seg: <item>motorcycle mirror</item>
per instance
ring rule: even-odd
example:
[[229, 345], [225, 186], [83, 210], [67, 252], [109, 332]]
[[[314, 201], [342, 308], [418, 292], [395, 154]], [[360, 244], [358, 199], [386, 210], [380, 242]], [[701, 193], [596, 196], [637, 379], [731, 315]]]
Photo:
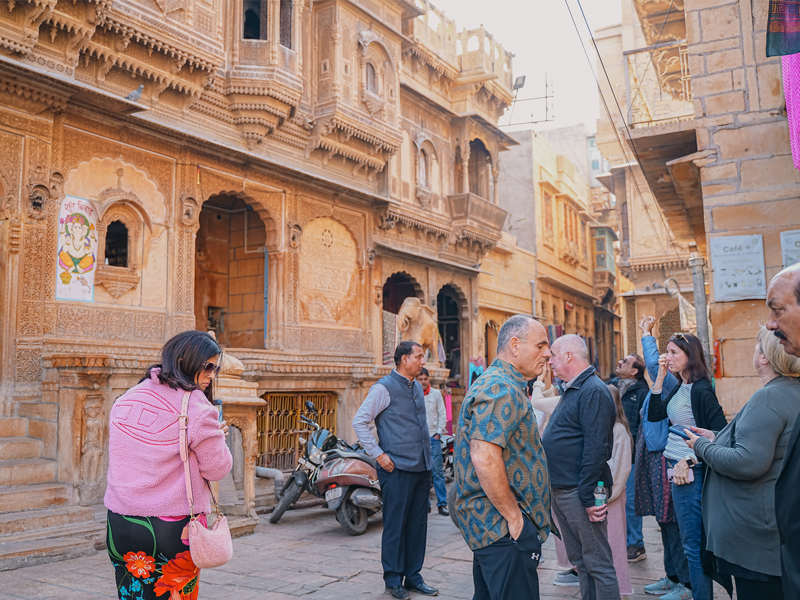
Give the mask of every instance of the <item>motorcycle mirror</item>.
[[317, 410], [313, 403], [309, 400], [305, 400], [305, 405], [308, 410], [314, 414], [317, 414]]

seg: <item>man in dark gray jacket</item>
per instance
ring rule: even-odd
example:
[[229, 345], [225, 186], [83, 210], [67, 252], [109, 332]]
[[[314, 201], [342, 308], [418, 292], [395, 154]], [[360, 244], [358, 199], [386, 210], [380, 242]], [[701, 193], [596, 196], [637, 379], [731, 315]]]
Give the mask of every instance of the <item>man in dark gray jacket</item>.
[[543, 444], [548, 460], [552, 491], [552, 506], [570, 562], [577, 568], [582, 600], [619, 600], [620, 593], [608, 537], [605, 505], [595, 506], [594, 489], [601, 480], [610, 497], [613, 483], [610, 468], [607, 462], [611, 457], [616, 410], [611, 394], [588, 361], [588, 348], [578, 335], [565, 335], [554, 342], [550, 362], [554, 375], [565, 382], [563, 394], [545, 430]]
[[[800, 416], [790, 436], [784, 457], [781, 471], [776, 482], [775, 493], [776, 520], [781, 540], [781, 562], [783, 587], [786, 600], [800, 600], [800, 525], [800, 496], [797, 491], [800, 486]], [[767, 304], [770, 309], [770, 315], [765, 327], [775, 333], [787, 353], [800, 357], [800, 262], [780, 271], [770, 282], [767, 297]]]
[[[377, 461], [383, 500], [382, 562], [387, 595], [399, 600], [409, 599], [409, 590], [424, 595], [437, 595], [439, 591], [425, 584], [420, 572], [424, 561], [426, 545], [428, 496], [431, 484], [432, 457], [423, 389], [416, 380], [425, 365], [423, 350], [417, 342], [404, 341], [397, 346], [394, 357], [396, 368], [372, 387], [353, 420], [353, 427], [365, 451]], [[375, 422], [380, 444], [375, 439], [368, 425]]]

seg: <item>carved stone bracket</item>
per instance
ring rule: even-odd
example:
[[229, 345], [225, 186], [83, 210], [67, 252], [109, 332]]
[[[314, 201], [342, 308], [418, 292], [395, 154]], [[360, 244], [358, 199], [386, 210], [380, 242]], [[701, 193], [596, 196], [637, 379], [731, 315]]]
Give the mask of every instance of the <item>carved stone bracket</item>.
[[140, 276], [135, 269], [105, 265], [99, 265], [96, 272], [95, 279], [95, 283], [103, 286], [112, 296], [116, 302], [120, 297], [137, 286], [140, 281]]

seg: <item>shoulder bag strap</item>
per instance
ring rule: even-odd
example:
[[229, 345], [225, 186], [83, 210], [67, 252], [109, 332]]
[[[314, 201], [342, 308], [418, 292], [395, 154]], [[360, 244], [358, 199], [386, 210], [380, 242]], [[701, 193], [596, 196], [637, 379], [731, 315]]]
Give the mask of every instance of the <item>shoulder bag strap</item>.
[[[190, 516], [194, 519], [193, 502], [193, 495], [189, 459], [188, 434], [188, 405], [191, 392], [185, 390], [182, 402], [180, 419], [180, 438], [179, 442], [181, 459], [184, 464], [185, 481], [187, 498], [190, 509]], [[214, 509], [220, 515], [218, 504], [208, 481], [204, 478], [209, 491]]]
[[179, 441], [180, 455], [184, 465], [185, 482], [187, 498], [190, 509], [190, 515], [194, 518], [193, 503], [193, 496], [189, 460], [189, 453], [187, 432], [188, 424], [188, 406], [190, 395], [190, 391], [185, 391], [183, 396], [179, 421], [180, 437]]

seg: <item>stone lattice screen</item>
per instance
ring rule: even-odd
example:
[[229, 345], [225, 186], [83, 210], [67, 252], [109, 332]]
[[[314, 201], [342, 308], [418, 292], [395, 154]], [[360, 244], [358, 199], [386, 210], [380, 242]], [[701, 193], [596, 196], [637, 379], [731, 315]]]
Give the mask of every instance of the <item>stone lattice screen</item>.
[[305, 408], [305, 400], [310, 400], [319, 411], [316, 420], [321, 427], [336, 433], [336, 419], [337, 395], [332, 393], [305, 393], [283, 394], [266, 393], [262, 397], [267, 403], [266, 408], [260, 411], [257, 418], [258, 434], [258, 465], [288, 471], [294, 468], [301, 449], [299, 438], [309, 439], [312, 430], [299, 419], [301, 414], [311, 418], [312, 416]]

